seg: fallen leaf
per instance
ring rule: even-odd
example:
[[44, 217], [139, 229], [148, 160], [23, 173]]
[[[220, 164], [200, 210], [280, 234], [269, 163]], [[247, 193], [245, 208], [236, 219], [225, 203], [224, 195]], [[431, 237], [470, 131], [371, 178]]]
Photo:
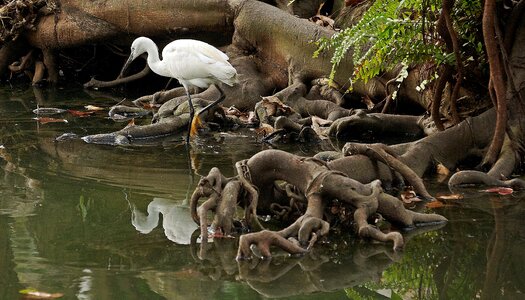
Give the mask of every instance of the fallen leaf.
[[239, 116], [243, 114], [245, 114], [239, 110], [239, 109], [234, 106], [231, 106], [226, 109], [225, 110], [225, 114], [230, 115]]
[[429, 202], [424, 205], [428, 208], [440, 208], [445, 206], [444, 203], [443, 203], [439, 201], [435, 200], [430, 202]]
[[80, 111], [68, 109], [67, 112], [74, 116], [79, 117], [86, 117], [95, 113], [96, 112], [92, 110], [90, 111]]
[[312, 123], [315, 123], [319, 125], [320, 126], [327, 126], [332, 124], [333, 122], [334, 121], [326, 120], [316, 116], [312, 116]]
[[508, 195], [513, 193], [513, 189], [512, 188], [504, 187], [493, 187], [495, 188], [491, 188], [483, 190], [483, 192], [493, 193], [497, 193], [501, 195]]
[[268, 97], [263, 97], [261, 102], [261, 106], [265, 108], [268, 116], [286, 116], [290, 115], [293, 111], [291, 107], [287, 105], [284, 104], [278, 97], [274, 96], [266, 96]]
[[19, 293], [23, 295], [25, 299], [55, 299], [63, 297], [63, 293], [50, 293], [38, 291], [34, 289], [23, 289], [25, 290], [20, 290]]
[[58, 114], [66, 112], [66, 110], [65, 109], [53, 108], [38, 108], [33, 110], [33, 113], [39, 115], [47, 115]]
[[413, 190], [409, 189], [405, 189], [405, 190], [401, 192], [400, 197], [402, 201], [405, 208], [413, 208], [414, 204], [422, 201], [416, 194]]
[[64, 119], [53, 118], [47, 117], [37, 117], [32, 119], [39, 121], [38, 122], [42, 124], [51, 123], [68, 123], [68, 121]]
[[259, 122], [254, 112], [253, 111], [249, 111], [251, 112], [240, 114], [238, 117], [241, 122], [247, 126], [250, 126], [257, 125]]
[[92, 105], [87, 105], [83, 107], [90, 111], [98, 111], [105, 110], [105, 108], [100, 107]]
[[436, 173], [440, 175], [448, 176], [450, 174], [450, 170], [442, 164], [440, 162], [436, 167]]
[[326, 120], [323, 119], [315, 116], [312, 116], [312, 125], [311, 127], [318, 136], [322, 138], [327, 138], [328, 136], [329, 127], [325, 126], [328, 125], [332, 124], [332, 121]]
[[271, 125], [267, 124], [261, 124], [260, 127], [255, 129], [256, 134], [259, 135], [266, 136], [271, 133], [274, 132], [274, 129]]
[[233, 116], [238, 117], [241, 122], [246, 124], [248, 123], [252, 123], [257, 120], [256, 119], [255, 113], [253, 111], [245, 112], [240, 111], [240, 110], [233, 106], [224, 109], [224, 113], [229, 116]]
[[330, 210], [331, 214], [337, 215], [340, 212], [341, 208], [340, 206], [334, 205], [332, 206], [331, 206]]
[[162, 105], [158, 104], [146, 103], [142, 103], [142, 107], [146, 109], [151, 109], [158, 108]]
[[135, 121], [134, 117], [133, 120], [132, 118], [124, 128], [125, 129], [135, 126], [135, 122], [134, 119]]
[[455, 194], [439, 195], [439, 194], [435, 196], [437, 199], [442, 201], [446, 203], [449, 202], [451, 202], [463, 199], [463, 195], [459, 194]]

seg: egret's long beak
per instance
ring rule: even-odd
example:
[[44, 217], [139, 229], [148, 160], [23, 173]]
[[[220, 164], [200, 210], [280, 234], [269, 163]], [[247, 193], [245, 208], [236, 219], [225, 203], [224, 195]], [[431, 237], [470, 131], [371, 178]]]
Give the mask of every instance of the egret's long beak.
[[132, 52], [129, 57], [123, 67], [118, 77], [118, 78], [122, 78], [126, 70], [134, 59], [134, 55]]

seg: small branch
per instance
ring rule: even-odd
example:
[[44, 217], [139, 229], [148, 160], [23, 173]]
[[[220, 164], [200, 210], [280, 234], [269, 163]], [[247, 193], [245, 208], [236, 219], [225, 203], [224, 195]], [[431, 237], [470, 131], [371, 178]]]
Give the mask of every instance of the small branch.
[[122, 84], [134, 81], [135, 80], [145, 77], [146, 75], [150, 73], [150, 69], [148, 65], [146, 64], [143, 70], [135, 74], [126, 77], [118, 78], [114, 80], [110, 81], [100, 81], [93, 78], [88, 82], [84, 84], [84, 88], [102, 88], [113, 87]]
[[241, 160], [243, 161], [238, 161], [235, 165], [237, 172], [239, 176], [239, 180], [241, 183], [243, 188], [247, 191], [251, 198], [248, 205], [245, 209], [245, 218], [249, 225], [253, 222], [257, 226], [259, 230], [265, 229], [260, 222], [257, 216], [257, 206], [259, 198], [259, 194], [257, 190], [253, 185], [251, 181], [251, 175], [249, 169], [247, 165], [247, 160]]

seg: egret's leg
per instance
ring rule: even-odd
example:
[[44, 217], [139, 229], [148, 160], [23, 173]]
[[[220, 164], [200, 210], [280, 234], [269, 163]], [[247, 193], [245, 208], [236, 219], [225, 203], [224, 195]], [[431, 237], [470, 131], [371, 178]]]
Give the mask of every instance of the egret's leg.
[[185, 88], [186, 93], [188, 98], [189, 112], [190, 116], [189, 117], [188, 128], [186, 138], [186, 143], [189, 147], [190, 143], [190, 135], [192, 123], [194, 116], [194, 109], [190, 94], [187, 88]]
[[219, 103], [223, 101], [225, 99], [225, 95], [223, 91], [218, 84], [214, 84], [217, 89], [218, 89], [220, 93], [220, 97], [218, 99], [211, 103], [206, 106], [198, 112], [198, 115], [200, 115], [211, 108], [215, 106]]
[[168, 88], [173, 79], [174, 78], [170, 78], [165, 87], [163, 90], [164, 91], [166, 91]]

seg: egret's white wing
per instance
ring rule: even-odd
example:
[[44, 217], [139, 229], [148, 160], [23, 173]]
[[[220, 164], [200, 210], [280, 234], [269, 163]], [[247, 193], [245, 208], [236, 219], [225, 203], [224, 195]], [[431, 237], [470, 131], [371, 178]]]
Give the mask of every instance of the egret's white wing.
[[186, 81], [194, 85], [204, 88], [217, 81], [226, 81], [235, 76], [236, 72], [234, 68], [227, 62], [228, 58], [227, 55], [210, 45], [203, 42], [192, 40], [177, 40], [167, 45], [163, 51], [163, 60], [174, 77], [181, 81]]

